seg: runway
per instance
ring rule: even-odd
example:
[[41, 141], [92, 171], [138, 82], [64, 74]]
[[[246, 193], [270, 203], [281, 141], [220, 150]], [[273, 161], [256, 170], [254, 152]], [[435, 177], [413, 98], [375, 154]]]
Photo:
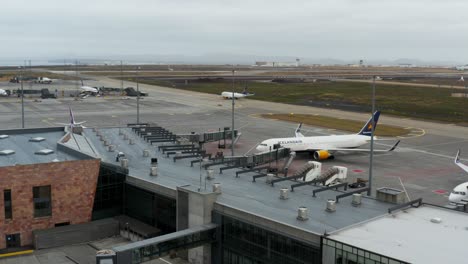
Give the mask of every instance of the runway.
[[[382, 115], [379, 122], [391, 125], [413, 128], [416, 132], [402, 138], [399, 146], [394, 152], [376, 155], [374, 159], [374, 187], [391, 187], [402, 189], [401, 182], [412, 199], [422, 197], [424, 201], [445, 206], [447, 200], [446, 196], [454, 186], [468, 180], [468, 176], [452, 162], [457, 149], [461, 149], [463, 161], [468, 161], [468, 128], [453, 125], [427, 122]], [[213, 130], [231, 126], [231, 101], [223, 99], [217, 95], [205, 94], [140, 84], [140, 89], [149, 93], [149, 97], [142, 97], [140, 104], [140, 121], [145, 122], [154, 122], [176, 133], [199, 132]], [[77, 121], [87, 120], [85, 126], [124, 126], [128, 123], [136, 123], [136, 97], [90, 97], [77, 102], [73, 98], [45, 99], [41, 100], [25, 99], [25, 127], [39, 127], [56, 126], [57, 122], [63, 123], [69, 120], [68, 107], [72, 107]], [[324, 115], [366, 121], [371, 114], [356, 113], [302, 106], [289, 105], [259, 101], [249, 99], [235, 101], [235, 127], [240, 129], [242, 136], [235, 149], [235, 155], [242, 155], [253, 150], [256, 144], [263, 140], [274, 137], [287, 137], [293, 135], [296, 124], [259, 118], [257, 114], [268, 113], [300, 113]], [[353, 182], [356, 177], [367, 178], [370, 157], [366, 154], [346, 153], [337, 153], [335, 160], [323, 161], [323, 170], [335, 165], [348, 167], [348, 179]], [[21, 105], [18, 98], [0, 98], [0, 119], [1, 129], [17, 128], [21, 126]], [[306, 136], [319, 135], [342, 134], [343, 132], [316, 127], [306, 126], [302, 130]], [[94, 86], [120, 87], [120, 81], [102, 77], [94, 81], [87, 81], [87, 85]], [[76, 89], [77, 85], [72, 81], [65, 81], [50, 85], [34, 85], [34, 89], [44, 86], [50, 89]], [[376, 142], [376, 147], [384, 149], [394, 144], [397, 139], [383, 139]], [[310, 158], [306, 155], [299, 155], [293, 166], [299, 166]], [[16, 89], [18, 84], [0, 83], [1, 89]], [[216, 150], [217, 143], [207, 144], [208, 149]], [[136, 87], [134, 83], [125, 82], [124, 87], [131, 86]]]

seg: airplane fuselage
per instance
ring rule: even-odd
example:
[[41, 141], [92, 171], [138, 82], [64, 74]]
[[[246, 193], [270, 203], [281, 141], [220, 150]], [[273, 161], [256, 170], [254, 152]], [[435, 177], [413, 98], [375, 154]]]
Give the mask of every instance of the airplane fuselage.
[[324, 150], [337, 148], [344, 149], [350, 149], [357, 148], [368, 143], [370, 140], [370, 136], [358, 135], [333, 135], [329, 136], [298, 137], [278, 138], [269, 139], [262, 142], [257, 146], [257, 150], [262, 151], [268, 151], [273, 148], [274, 144], [280, 144], [282, 147], [289, 148], [293, 151], [300, 152], [309, 151]]
[[222, 92], [221, 95], [223, 98], [228, 99], [232, 99], [234, 97], [236, 99], [247, 97], [248, 95], [243, 93], [239, 93], [233, 92], [235, 93], [229, 92]]

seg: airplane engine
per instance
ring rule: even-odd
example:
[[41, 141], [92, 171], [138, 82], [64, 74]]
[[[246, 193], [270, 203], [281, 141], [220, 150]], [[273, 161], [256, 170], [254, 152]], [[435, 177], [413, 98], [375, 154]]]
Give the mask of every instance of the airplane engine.
[[313, 153], [313, 156], [315, 160], [325, 160], [331, 158], [333, 158], [333, 155], [326, 150], [318, 150]]

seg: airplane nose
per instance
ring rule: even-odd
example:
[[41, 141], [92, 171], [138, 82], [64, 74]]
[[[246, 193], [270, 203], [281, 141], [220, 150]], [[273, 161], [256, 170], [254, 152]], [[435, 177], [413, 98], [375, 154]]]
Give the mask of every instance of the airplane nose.
[[449, 197], [449, 201], [455, 203], [461, 202], [460, 201], [460, 200], [458, 196], [459, 195], [450, 194]]

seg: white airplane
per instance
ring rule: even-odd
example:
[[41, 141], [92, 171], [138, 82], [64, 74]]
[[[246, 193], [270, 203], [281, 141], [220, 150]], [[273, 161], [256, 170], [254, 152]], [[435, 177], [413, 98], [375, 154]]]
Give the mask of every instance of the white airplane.
[[82, 86], [80, 87], [81, 93], [84, 93], [86, 95], [90, 95], [88, 94], [94, 95], [98, 95], [99, 93], [99, 89], [94, 87], [87, 86], [83, 84], [83, 80], [81, 80], [81, 82]]
[[[459, 203], [463, 201], [461, 200], [464, 200], [468, 201], [468, 181], [464, 183], [460, 184], [455, 187], [449, 196], [449, 201], [453, 203]], [[461, 168], [466, 172], [468, 173], [468, 166], [466, 165], [461, 163], [459, 159], [460, 151], [459, 149], [455, 158], [455, 164]]]
[[39, 77], [33, 82], [38, 83], [44, 84], [48, 84], [52, 83], [52, 79], [45, 77]]
[[0, 96], [8, 96], [8, 94], [5, 90], [1, 89], [0, 90]]
[[456, 66], [455, 69], [460, 71], [464, 71], [468, 70], [468, 65], [464, 65], [462, 66]]
[[248, 96], [252, 96], [255, 94], [252, 94], [248, 93], [246, 88], [244, 88], [244, 91], [242, 93], [230, 92], [225, 91], [221, 93], [221, 96], [225, 99], [232, 99], [234, 96], [234, 99], [238, 99], [243, 98]]
[[57, 124], [67, 126], [71, 128], [76, 127], [78, 127], [83, 126], [81, 125], [87, 121], [77, 122], [75, 120], [74, 115], [72, 110], [70, 106], [69, 108], [70, 119], [70, 123], [55, 123]]
[[[323, 160], [335, 157], [332, 155], [337, 151], [347, 151], [370, 152], [370, 149], [361, 149], [357, 148], [370, 142], [372, 130], [372, 116], [357, 134], [343, 135], [317, 136], [305, 137], [300, 131], [302, 124], [302, 122], [295, 131], [296, 136], [287, 138], [274, 138], [263, 141], [258, 145], [256, 149], [262, 152], [274, 149], [278, 144], [283, 147], [288, 148], [296, 152], [308, 152], [312, 153], [315, 160]], [[387, 152], [392, 151], [396, 148], [400, 141], [397, 141], [390, 149], [384, 150], [374, 150], [374, 152]], [[375, 129], [380, 115], [380, 111], [375, 111], [374, 116]]]

